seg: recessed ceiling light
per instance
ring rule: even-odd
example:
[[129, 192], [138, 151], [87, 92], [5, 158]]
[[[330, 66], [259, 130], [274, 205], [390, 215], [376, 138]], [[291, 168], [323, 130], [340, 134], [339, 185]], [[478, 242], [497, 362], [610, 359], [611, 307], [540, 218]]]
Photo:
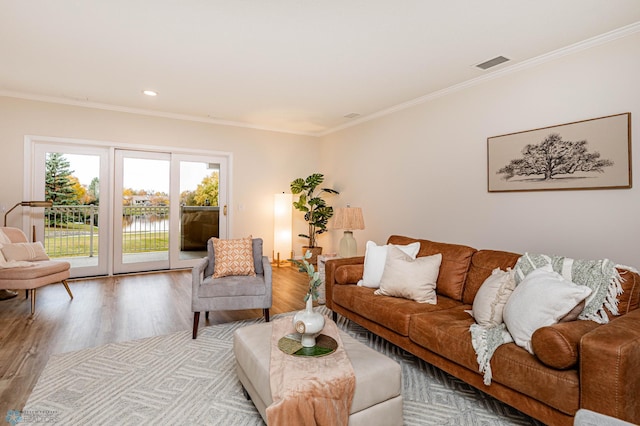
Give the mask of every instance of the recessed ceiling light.
[[157, 92], [156, 92], [152, 90], [143, 90], [142, 93], [148, 96], [157, 96]]

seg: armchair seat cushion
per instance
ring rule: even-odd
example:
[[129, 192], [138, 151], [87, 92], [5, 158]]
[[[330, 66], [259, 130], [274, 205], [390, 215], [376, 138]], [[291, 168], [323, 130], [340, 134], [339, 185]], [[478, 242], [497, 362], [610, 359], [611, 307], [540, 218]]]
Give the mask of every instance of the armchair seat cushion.
[[70, 263], [65, 261], [56, 261], [50, 260], [48, 261], [33, 261], [31, 266], [20, 267], [0, 269], [0, 282], [5, 281], [30, 280], [42, 277], [48, 277], [54, 274], [67, 272], [65, 279], [69, 277]]
[[264, 276], [260, 275], [254, 276], [230, 276], [219, 278], [206, 277], [199, 286], [197, 294], [198, 298], [232, 297], [237, 296], [256, 296], [265, 295], [267, 291], [265, 283]]

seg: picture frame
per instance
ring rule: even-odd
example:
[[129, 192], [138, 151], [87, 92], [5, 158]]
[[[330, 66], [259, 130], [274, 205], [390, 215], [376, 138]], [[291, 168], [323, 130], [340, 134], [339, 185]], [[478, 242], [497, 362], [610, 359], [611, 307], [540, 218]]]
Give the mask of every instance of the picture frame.
[[608, 189], [632, 188], [631, 157], [631, 112], [623, 113], [491, 137], [487, 138], [488, 192], [568, 190]]

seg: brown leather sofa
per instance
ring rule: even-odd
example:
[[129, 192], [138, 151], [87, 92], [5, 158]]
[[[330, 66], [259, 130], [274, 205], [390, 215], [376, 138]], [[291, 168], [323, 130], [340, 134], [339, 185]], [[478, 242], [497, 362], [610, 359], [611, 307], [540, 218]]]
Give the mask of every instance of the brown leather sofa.
[[373, 289], [356, 285], [364, 270], [364, 256], [329, 260], [326, 265], [326, 306], [333, 311], [334, 319], [340, 314], [416, 356], [538, 420], [551, 425], [570, 425], [580, 407], [634, 423], [640, 423], [640, 314], [638, 308], [640, 297], [640, 275], [626, 270], [619, 270], [623, 280], [624, 293], [619, 296], [619, 316], [609, 315], [612, 321], [602, 325], [589, 321], [566, 322], [539, 329], [534, 337], [535, 356], [512, 343], [500, 346], [493, 355], [491, 362], [493, 377], [490, 385], [485, 385], [476, 360], [469, 330], [474, 321], [468, 313], [478, 289], [495, 268], [513, 267], [520, 255], [504, 251], [480, 250], [462, 245], [443, 243], [392, 235], [387, 243], [399, 245], [420, 241], [419, 257], [442, 253], [443, 257], [437, 282], [437, 305], [419, 303], [406, 299], [375, 295]]

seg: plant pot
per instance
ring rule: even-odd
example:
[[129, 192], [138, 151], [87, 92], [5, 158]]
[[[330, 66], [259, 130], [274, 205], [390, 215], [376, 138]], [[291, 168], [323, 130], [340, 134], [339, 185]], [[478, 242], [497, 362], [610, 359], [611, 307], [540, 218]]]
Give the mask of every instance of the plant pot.
[[317, 256], [318, 256], [322, 254], [322, 247], [313, 247], [303, 246], [303, 256], [305, 255], [307, 251], [311, 251], [312, 255], [307, 261], [311, 264], [316, 265], [317, 263]]

